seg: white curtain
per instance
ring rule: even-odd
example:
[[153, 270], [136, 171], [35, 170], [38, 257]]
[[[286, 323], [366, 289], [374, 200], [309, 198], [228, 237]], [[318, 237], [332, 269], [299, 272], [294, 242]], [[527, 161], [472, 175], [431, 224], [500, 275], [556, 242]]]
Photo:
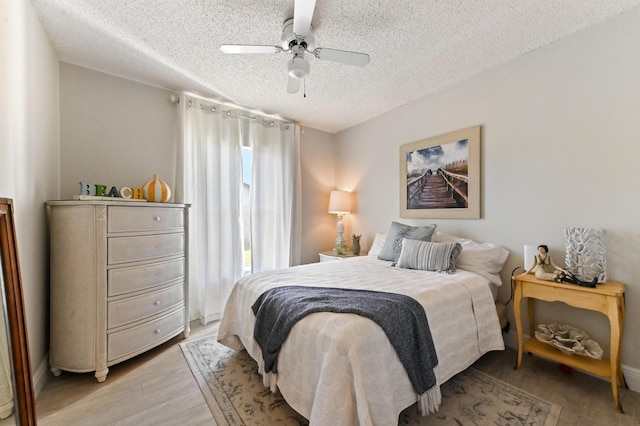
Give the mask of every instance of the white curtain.
[[180, 129], [177, 157], [176, 180], [176, 202], [191, 203], [189, 237], [190, 263], [189, 267], [191, 312], [198, 311], [201, 320], [204, 324], [220, 318], [227, 298], [233, 285], [243, 275], [243, 239], [241, 221], [242, 164], [239, 119], [219, 112], [219, 108], [214, 112], [211, 105], [182, 95], [178, 104]]
[[301, 177], [299, 159], [299, 126], [285, 123], [273, 126], [257, 123], [251, 123], [250, 140], [253, 156], [251, 187], [251, 211], [252, 271], [256, 272], [279, 269], [299, 264], [301, 247], [300, 206], [300, 185]]
[[277, 269], [300, 263], [300, 199], [299, 126], [290, 123], [266, 122], [261, 119], [248, 120], [239, 116], [237, 110], [226, 111], [218, 105], [182, 95], [178, 105], [180, 130], [176, 161], [175, 202], [191, 203], [189, 235], [190, 266], [190, 312], [199, 316], [204, 324], [221, 317], [227, 298], [235, 282], [243, 276], [242, 185], [242, 142], [252, 148], [251, 207], [251, 232], [253, 272]]

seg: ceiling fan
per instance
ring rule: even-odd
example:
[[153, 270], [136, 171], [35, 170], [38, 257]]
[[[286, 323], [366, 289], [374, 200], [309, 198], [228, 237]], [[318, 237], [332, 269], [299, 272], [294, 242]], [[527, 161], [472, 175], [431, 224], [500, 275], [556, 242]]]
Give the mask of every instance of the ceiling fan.
[[305, 78], [310, 73], [310, 64], [305, 58], [305, 53], [309, 53], [318, 59], [363, 67], [368, 64], [370, 59], [368, 54], [320, 47], [311, 50], [314, 40], [313, 28], [311, 26], [316, 0], [295, 0], [294, 7], [294, 17], [288, 19], [284, 22], [281, 38], [281, 46], [273, 45], [250, 45], [224, 44], [220, 46], [220, 50], [225, 53], [236, 54], [250, 54], [290, 52], [292, 56], [287, 65], [288, 73], [288, 79], [287, 92], [292, 94], [298, 92], [301, 79]]

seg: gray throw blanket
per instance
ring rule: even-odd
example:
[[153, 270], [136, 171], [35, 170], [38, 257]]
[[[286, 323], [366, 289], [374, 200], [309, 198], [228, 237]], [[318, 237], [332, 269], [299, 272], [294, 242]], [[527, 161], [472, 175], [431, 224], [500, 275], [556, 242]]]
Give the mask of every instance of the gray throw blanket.
[[[401, 361], [417, 394], [423, 397], [428, 390], [432, 390], [436, 384], [436, 378], [433, 370], [438, 361], [424, 308], [414, 299], [408, 296], [399, 294], [364, 290], [295, 286], [284, 286], [271, 289], [261, 294], [252, 307], [256, 320], [254, 331], [254, 336], [262, 351], [265, 373], [277, 373], [277, 357], [282, 344], [297, 321], [312, 313], [319, 312], [350, 313], [361, 315], [374, 321], [383, 329]], [[439, 403], [439, 388], [436, 388], [437, 400], [433, 405], [430, 400], [428, 412], [435, 411]]]

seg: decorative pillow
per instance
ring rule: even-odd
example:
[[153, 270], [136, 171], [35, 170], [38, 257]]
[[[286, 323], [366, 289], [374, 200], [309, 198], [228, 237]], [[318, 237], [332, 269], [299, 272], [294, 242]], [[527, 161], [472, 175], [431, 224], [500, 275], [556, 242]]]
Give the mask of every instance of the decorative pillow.
[[396, 262], [401, 252], [403, 238], [414, 240], [431, 241], [431, 238], [437, 228], [435, 224], [422, 227], [416, 227], [403, 224], [396, 222], [392, 222], [383, 246], [381, 251], [378, 256], [378, 259]]
[[397, 266], [401, 268], [425, 270], [443, 273], [452, 274], [456, 272], [456, 260], [463, 249], [461, 245], [453, 242], [439, 243], [403, 239], [401, 253], [397, 262]]
[[385, 241], [387, 233], [377, 233], [371, 247], [370, 248], [368, 254], [368, 256], [375, 256], [377, 257], [381, 251]]
[[461, 244], [463, 249], [458, 258], [456, 265], [458, 269], [462, 269], [482, 275], [495, 285], [499, 287], [502, 283], [500, 273], [508, 257], [509, 252], [501, 246], [491, 243], [480, 243], [473, 240], [459, 237], [440, 232], [436, 232], [432, 239], [435, 242], [455, 242]]

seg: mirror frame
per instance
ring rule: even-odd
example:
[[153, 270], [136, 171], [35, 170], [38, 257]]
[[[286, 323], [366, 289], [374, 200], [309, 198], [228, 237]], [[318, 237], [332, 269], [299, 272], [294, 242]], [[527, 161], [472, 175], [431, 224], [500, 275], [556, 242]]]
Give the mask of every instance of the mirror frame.
[[35, 399], [32, 379], [30, 355], [29, 351], [20, 268], [14, 220], [14, 213], [13, 200], [5, 198], [0, 198], [0, 249], [5, 289], [8, 325], [11, 347], [15, 388], [14, 393], [17, 423], [21, 425], [37, 425]]

